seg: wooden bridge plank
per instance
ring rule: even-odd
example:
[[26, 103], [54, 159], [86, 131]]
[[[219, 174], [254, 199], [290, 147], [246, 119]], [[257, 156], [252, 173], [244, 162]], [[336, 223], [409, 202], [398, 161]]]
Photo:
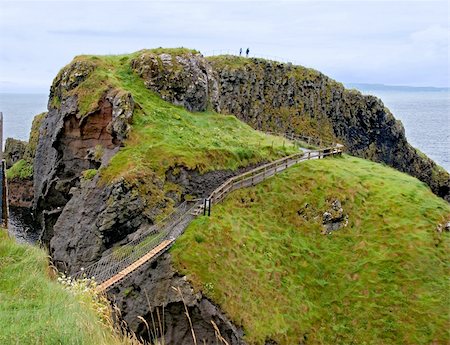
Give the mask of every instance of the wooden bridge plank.
[[114, 284], [120, 281], [130, 273], [138, 268], [162, 251], [167, 249], [174, 241], [174, 238], [169, 240], [164, 240], [157, 246], [142, 257], [106, 281], [99, 285], [96, 289], [101, 292], [105, 290]]

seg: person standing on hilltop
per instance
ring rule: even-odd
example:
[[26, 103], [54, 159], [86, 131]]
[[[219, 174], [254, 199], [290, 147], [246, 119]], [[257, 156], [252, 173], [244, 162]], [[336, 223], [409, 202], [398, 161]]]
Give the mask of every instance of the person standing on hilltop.
[[246, 57], [248, 58], [249, 53], [250, 51], [248, 47], [246, 50]]
[[239, 56], [242, 56], [242, 48], [240, 48], [239, 52]]

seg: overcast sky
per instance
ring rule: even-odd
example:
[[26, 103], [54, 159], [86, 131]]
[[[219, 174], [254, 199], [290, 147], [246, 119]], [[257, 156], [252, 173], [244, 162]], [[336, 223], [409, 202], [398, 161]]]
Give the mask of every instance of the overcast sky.
[[239, 48], [250, 47], [251, 55], [275, 57], [317, 69], [341, 82], [381, 83], [395, 85], [430, 86], [449, 86], [449, 1], [326, 1], [155, 1], [136, 2], [124, 1], [55, 1], [47, 2], [35, 1], [29, 2], [0, 0], [0, 92], [47, 92], [56, 73], [75, 56], [82, 54], [114, 54], [131, 52], [145, 48], [183, 46], [197, 49], [207, 55], [220, 50], [238, 52]]

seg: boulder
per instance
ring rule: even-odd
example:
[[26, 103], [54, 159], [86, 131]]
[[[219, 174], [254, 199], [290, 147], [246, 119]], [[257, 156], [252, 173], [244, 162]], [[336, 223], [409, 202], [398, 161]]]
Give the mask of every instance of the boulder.
[[13, 165], [20, 160], [24, 158], [24, 156], [27, 146], [27, 142], [19, 140], [12, 138], [7, 138], [5, 143], [5, 147], [3, 156], [6, 164], [6, 167], [9, 168]]
[[218, 86], [217, 81], [214, 77], [211, 65], [199, 54], [188, 53], [180, 55], [158, 54], [144, 51], [136, 58], [132, 62], [132, 68], [144, 81], [146, 87], [156, 92], [164, 99], [174, 104], [183, 106], [190, 111], [205, 111], [210, 104], [214, 107], [218, 107]]
[[332, 201], [329, 210], [323, 213], [322, 218], [323, 231], [321, 232], [324, 234], [329, 234], [334, 231], [338, 230], [348, 225], [348, 215], [345, 214], [340, 201], [337, 199]]

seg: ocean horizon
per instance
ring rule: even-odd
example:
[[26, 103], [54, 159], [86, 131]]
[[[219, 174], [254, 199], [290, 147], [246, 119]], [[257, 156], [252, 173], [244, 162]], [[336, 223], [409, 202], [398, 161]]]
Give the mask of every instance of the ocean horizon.
[[[382, 100], [386, 107], [390, 109], [394, 116], [403, 123], [408, 141], [412, 145], [424, 153], [445, 169], [450, 172], [450, 90], [423, 90], [411, 88], [403, 89], [384, 89], [376, 88], [370, 89], [370, 84], [351, 84], [362, 86], [358, 88], [363, 94], [374, 95]], [[9, 137], [27, 141], [34, 116], [47, 110], [48, 93], [0, 93], [0, 110], [3, 114], [3, 137], [4, 141]]]

